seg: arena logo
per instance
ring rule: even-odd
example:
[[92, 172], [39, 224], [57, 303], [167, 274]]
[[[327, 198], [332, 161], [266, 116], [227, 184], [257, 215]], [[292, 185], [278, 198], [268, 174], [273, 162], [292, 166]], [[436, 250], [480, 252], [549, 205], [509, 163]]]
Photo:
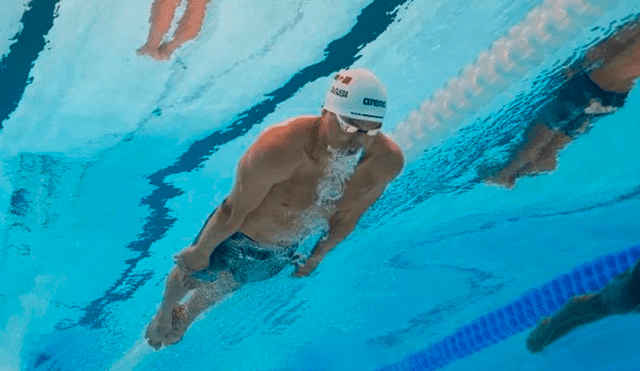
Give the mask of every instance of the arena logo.
[[331, 93], [332, 93], [340, 97], [347, 98], [348, 94], [348, 91], [334, 87], [331, 88]]
[[377, 107], [386, 108], [386, 101], [369, 98], [364, 98], [363, 103], [364, 105], [368, 106], [372, 106]]

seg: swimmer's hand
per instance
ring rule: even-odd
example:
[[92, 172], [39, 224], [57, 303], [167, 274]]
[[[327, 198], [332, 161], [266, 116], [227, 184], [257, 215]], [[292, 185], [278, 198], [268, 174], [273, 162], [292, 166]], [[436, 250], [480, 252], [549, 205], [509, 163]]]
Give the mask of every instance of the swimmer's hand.
[[300, 253], [294, 253], [292, 257], [290, 259], [291, 264], [295, 265], [297, 267], [304, 265], [305, 262], [308, 257], [306, 254]]
[[308, 276], [310, 275], [312, 271], [316, 269], [320, 261], [320, 260], [312, 256], [312, 257], [309, 258], [305, 260], [303, 264], [298, 264], [297, 267], [296, 271], [294, 274], [295, 277], [303, 277]]
[[196, 272], [204, 269], [208, 267], [209, 263], [209, 258], [210, 254], [202, 249], [198, 249], [193, 246], [190, 246], [185, 248], [181, 251], [173, 256], [173, 259], [177, 266], [184, 270], [188, 272]]

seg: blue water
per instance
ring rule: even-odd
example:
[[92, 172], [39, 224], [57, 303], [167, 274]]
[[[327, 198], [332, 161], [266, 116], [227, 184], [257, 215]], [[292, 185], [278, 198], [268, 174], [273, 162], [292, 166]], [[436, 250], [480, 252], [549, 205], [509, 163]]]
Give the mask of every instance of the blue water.
[[[638, 160], [640, 93], [636, 88], [618, 113], [602, 119], [561, 153], [557, 171], [520, 181], [514, 191], [480, 184], [477, 172], [503, 159], [522, 134], [528, 114], [553, 86], [547, 86], [563, 65], [640, 9], [640, 1], [625, 0], [481, 110], [468, 116], [462, 129], [454, 130], [411, 164], [363, 218], [353, 235], [324, 260], [316, 274], [304, 279], [290, 278], [291, 269], [268, 281], [247, 286], [195, 323], [181, 343], [156, 353], [141, 342], [144, 331], [160, 301], [172, 254], [190, 243], [209, 213], [230, 191], [238, 158], [264, 128], [296, 115], [317, 113], [331, 74], [350, 65], [371, 68], [387, 85], [391, 102], [385, 129], [389, 131], [486, 47], [538, 5], [539, 1], [338, 1], [332, 2], [285, 0], [279, 2], [212, 0], [200, 38], [179, 50], [171, 61], [161, 63], [134, 55], [147, 38], [150, 1], [136, 0], [85, 3], [74, 0], [18, 0], [0, 5], [0, 217], [2, 221], [0, 263], [0, 370], [371, 370], [399, 361], [452, 333], [457, 329], [588, 260], [640, 243], [637, 215], [640, 207], [640, 167]], [[448, 366], [445, 370], [635, 370], [640, 361], [638, 349], [638, 316], [618, 316], [576, 330], [540, 354], [528, 354], [524, 344], [528, 330]]]

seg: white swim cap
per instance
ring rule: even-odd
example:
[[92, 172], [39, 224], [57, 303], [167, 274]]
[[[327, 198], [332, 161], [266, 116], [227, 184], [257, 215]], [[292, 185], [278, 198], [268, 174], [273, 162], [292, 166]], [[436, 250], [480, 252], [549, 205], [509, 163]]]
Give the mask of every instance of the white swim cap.
[[387, 94], [384, 86], [372, 72], [364, 69], [352, 69], [348, 70], [342, 70], [335, 75], [332, 85], [325, 98], [324, 107], [327, 111], [349, 118], [369, 121], [382, 122], [386, 111], [386, 106]]

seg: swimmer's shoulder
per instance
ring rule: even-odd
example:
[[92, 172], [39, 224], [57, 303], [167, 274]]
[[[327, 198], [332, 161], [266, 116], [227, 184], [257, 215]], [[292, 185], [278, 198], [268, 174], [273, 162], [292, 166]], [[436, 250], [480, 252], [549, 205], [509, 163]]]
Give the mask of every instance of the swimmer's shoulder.
[[404, 154], [398, 145], [389, 137], [382, 133], [380, 133], [373, 144], [373, 159], [372, 163], [375, 164], [376, 168], [381, 175], [386, 177], [395, 178], [403, 169], [405, 161]]
[[311, 141], [313, 136], [317, 135], [319, 127], [319, 116], [306, 115], [292, 118], [281, 123], [274, 125], [267, 129], [273, 132], [273, 134], [279, 137], [281, 141], [286, 142], [292, 149], [294, 148], [301, 149], [306, 148]]
[[292, 161], [301, 159], [304, 150], [308, 147], [314, 132], [317, 132], [318, 122], [318, 116], [298, 116], [266, 128], [259, 137], [255, 145], [263, 151], [276, 152], [285, 159]]

